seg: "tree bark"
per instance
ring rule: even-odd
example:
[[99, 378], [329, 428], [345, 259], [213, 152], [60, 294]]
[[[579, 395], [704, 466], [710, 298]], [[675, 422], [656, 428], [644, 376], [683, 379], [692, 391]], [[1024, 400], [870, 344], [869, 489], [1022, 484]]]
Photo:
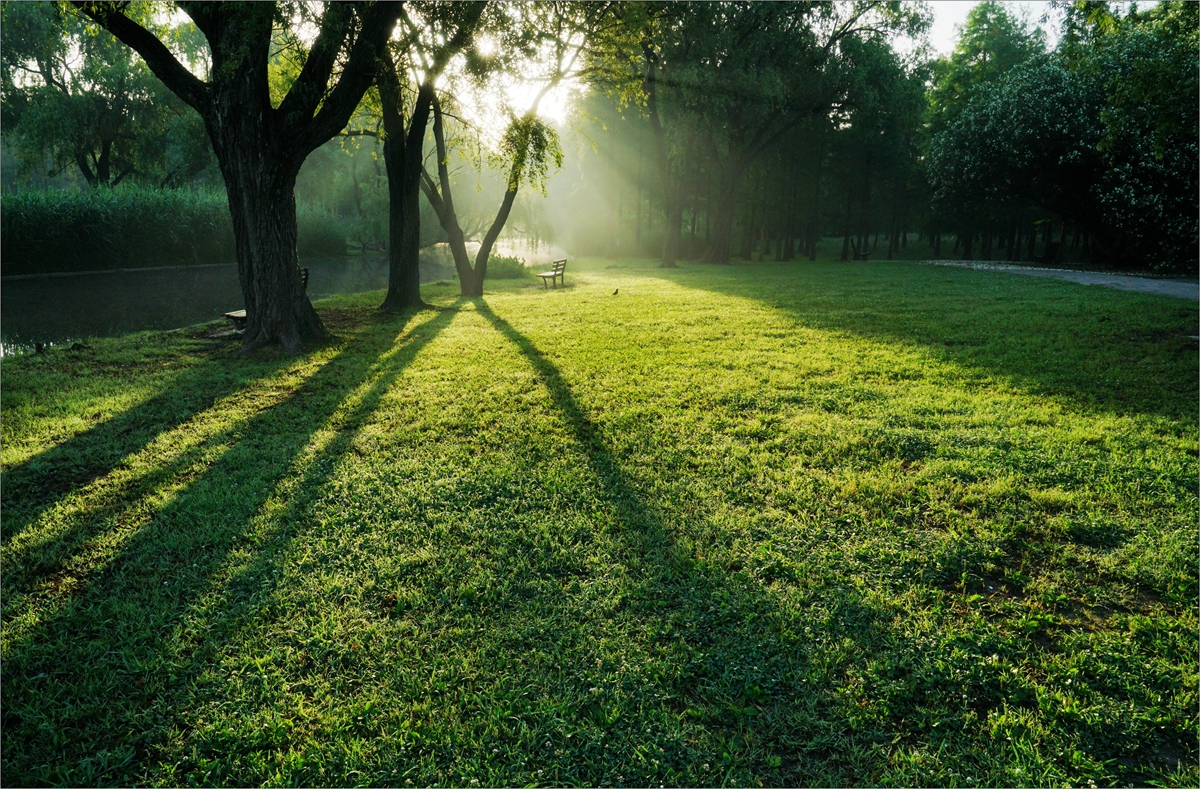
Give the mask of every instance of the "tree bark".
[[840, 260], [845, 261], [849, 260], [851, 233], [852, 197], [848, 189], [847, 191], [846, 212], [845, 217], [843, 247]]
[[419, 264], [420, 234], [420, 195], [423, 166], [423, 144], [434, 94], [432, 86], [427, 82], [419, 88], [407, 130], [404, 125], [398, 78], [390, 58], [385, 58], [384, 73], [379, 81], [381, 102], [388, 136], [384, 149], [388, 173], [389, 209], [389, 275], [388, 290], [380, 310], [395, 311], [428, 306], [421, 300]]
[[736, 208], [736, 193], [745, 174], [746, 166], [743, 162], [738, 161], [721, 168], [718, 178], [715, 200], [710, 208], [708, 228], [711, 232], [702, 261], [706, 263], [726, 264], [730, 262], [733, 221]]
[[296, 210], [294, 191], [296, 172], [265, 157], [258, 157], [241, 146], [231, 146], [218, 159], [225, 180], [239, 265], [239, 279], [245, 301], [247, 320], [243, 341], [247, 350], [278, 342], [290, 353], [296, 353], [303, 343], [323, 339], [326, 335], [323, 325], [305, 293], [298, 264]]
[[517, 194], [518, 185], [515, 172], [510, 178], [509, 187], [506, 191], [501, 205], [493, 224], [482, 240], [480, 248], [477, 253], [474, 271], [474, 279], [470, 284], [469, 291], [466, 282], [462, 286], [462, 292], [464, 296], [481, 296], [483, 292], [483, 285], [486, 275], [487, 265], [491, 250], [506, 222]]

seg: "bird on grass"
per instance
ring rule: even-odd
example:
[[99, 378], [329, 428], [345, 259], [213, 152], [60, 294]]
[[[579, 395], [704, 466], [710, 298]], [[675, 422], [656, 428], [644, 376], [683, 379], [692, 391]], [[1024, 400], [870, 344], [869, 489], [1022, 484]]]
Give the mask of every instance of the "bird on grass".
[[613, 294], [614, 296], [618, 295], [619, 288], [618, 288], [614, 290]]

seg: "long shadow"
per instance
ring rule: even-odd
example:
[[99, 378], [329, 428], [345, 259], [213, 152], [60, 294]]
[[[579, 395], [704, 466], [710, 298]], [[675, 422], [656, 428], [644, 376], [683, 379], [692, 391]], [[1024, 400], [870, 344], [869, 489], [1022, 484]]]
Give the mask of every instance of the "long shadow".
[[[798, 679], [821, 671], [822, 656], [811, 652], [796, 634], [787, 634], [779, 604], [760, 583], [731, 569], [697, 562], [694, 548], [679, 543], [660, 515], [629, 478], [555, 364], [542, 353], [533, 342], [479, 300], [476, 309], [517, 348], [534, 369], [616, 514], [617, 534], [636, 558], [628, 563], [637, 591], [631, 604], [651, 629], [684, 639], [694, 651], [663, 684], [674, 713], [693, 715], [693, 723], [716, 735], [735, 754], [726, 753], [727, 782], [737, 783], [750, 779], [744, 754], [755, 749], [778, 755], [780, 782], [854, 783], [865, 779], [855, 775], [848, 759], [827, 744], [847, 734], [843, 701], [837, 694], [837, 680], [845, 665], [835, 667], [825, 688], [802, 684]], [[888, 615], [874, 609], [850, 584], [836, 583], [836, 599], [822, 635], [834, 641], [849, 639], [865, 652], [888, 639]], [[582, 782], [595, 784], [613, 779], [611, 774], [582, 775]], [[748, 654], [756, 657], [753, 668], [736, 663]], [[580, 716], [594, 715], [594, 710], [580, 709]]]
[[21, 532], [50, 506], [72, 492], [111, 472], [127, 458], [146, 448], [156, 437], [181, 425], [212, 407], [214, 403], [295, 361], [281, 358], [265, 362], [244, 360], [219, 351], [167, 382], [159, 393], [101, 423], [4, 470], [0, 483], [0, 503], [5, 513], [0, 528], [0, 539], [5, 544]]
[[[206, 665], [270, 595], [278, 553], [308, 525], [304, 518], [336, 463], [398, 375], [457, 314], [448, 310], [408, 331], [404, 344], [395, 346], [404, 322], [389, 321], [360, 335], [280, 404], [254, 416], [222, 455], [114, 550], [110, 560], [67, 592], [42, 593], [36, 622], [6, 646], [3, 689], [3, 758], [8, 780], [16, 784], [94, 785], [127, 782], [155, 764], [164, 719], [184, 724], [180, 705]], [[34, 595], [34, 577], [8, 594]], [[233, 567], [232, 578], [220, 580]]]
[[849, 333], [885, 343], [901, 342], [928, 349], [934, 356], [966, 369], [1002, 376], [1037, 393], [1066, 399], [1084, 408], [1123, 414], [1146, 414], [1195, 423], [1198, 388], [1195, 331], [1198, 305], [1187, 301], [994, 272], [900, 264], [787, 264], [749, 264], [728, 269], [688, 266], [677, 272], [652, 272], [681, 286], [750, 299], [779, 311], [806, 327]]
[[[558, 368], [531, 340], [480, 302], [477, 310], [522, 353], [537, 374], [617, 516], [617, 536], [634, 550], [629, 566], [636, 590], [630, 604], [650, 630], [687, 643], [678, 653], [677, 674], [661, 678], [662, 692], [675, 699], [674, 709], [726, 745], [724, 782], [745, 784], [765, 778], [777, 785], [844, 785], [877, 783], [876, 775], [900, 775], [890, 753], [930, 752], [951, 745], [956, 769], [993, 776], [991, 762], [998, 754], [986, 733], [990, 711], [1027, 705], [1026, 693], [990, 655], [993, 667], [968, 677], [954, 668], [954, 662], [906, 629], [914, 624], [885, 595], [869, 595], [873, 584], [847, 577], [839, 567], [800, 562], [801, 576], [778, 575], [768, 566], [750, 576], [734, 565], [724, 566], [693, 560], [705, 549], [677, 539], [671, 526], [626, 474]], [[1098, 721], [1057, 719], [1066, 739], [1101, 761], [1122, 757], [1129, 763], [1113, 774], [1134, 783], [1153, 759], [1134, 758], [1120, 732]], [[1179, 719], [1159, 732], [1158, 744], [1191, 752], [1187, 723]], [[820, 529], [813, 546], [828, 545], [831, 560], [840, 555], [838, 529]], [[599, 773], [575, 776], [580, 782], [596, 784], [612, 778]], [[640, 721], [630, 721], [634, 738], [650, 739]], [[981, 662], [996, 645], [985, 640], [976, 647]], [[783, 580], [786, 592], [778, 596], [769, 587], [772, 577]], [[774, 773], [762, 771], [763, 763], [777, 765]], [[1042, 753], [1047, 762], [1058, 761], [1054, 753]], [[1064, 774], [1072, 774], [1069, 761], [1061, 763]], [[815, 608], [815, 617], [796, 606]], [[647, 774], [641, 781], [661, 780]]]

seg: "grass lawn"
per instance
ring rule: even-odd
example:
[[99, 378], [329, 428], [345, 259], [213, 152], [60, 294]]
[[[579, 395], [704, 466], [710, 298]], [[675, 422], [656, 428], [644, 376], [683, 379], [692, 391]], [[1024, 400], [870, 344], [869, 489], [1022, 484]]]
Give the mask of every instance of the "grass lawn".
[[425, 289], [437, 310], [381, 319], [378, 292], [318, 304], [337, 340], [302, 357], [233, 355], [237, 345], [197, 329], [108, 339], [3, 361], [2, 750], [4, 784], [613, 785], [1079, 785], [1200, 783], [1197, 705], [1197, 360], [1195, 303], [991, 272], [891, 264], [762, 264], [658, 270], [646, 261], [573, 261], [557, 292], [526, 281], [496, 281], [482, 300], [458, 300], [451, 285]]

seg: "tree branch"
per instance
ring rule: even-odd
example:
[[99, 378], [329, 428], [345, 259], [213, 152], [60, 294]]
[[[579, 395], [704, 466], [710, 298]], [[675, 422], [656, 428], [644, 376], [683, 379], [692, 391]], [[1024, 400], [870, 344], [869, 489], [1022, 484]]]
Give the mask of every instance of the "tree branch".
[[203, 115], [207, 114], [210, 108], [210, 97], [209, 86], [186, 69], [157, 37], [119, 11], [120, 4], [113, 2], [85, 2], [81, 0], [72, 0], [74, 6], [78, 8], [86, 15], [111, 32], [114, 36], [139, 53], [151, 70], [170, 90]]
[[365, 7], [357, 6], [362, 21], [359, 32], [352, 47], [350, 56], [335, 86], [304, 132], [297, 151], [303, 157], [344, 128], [356, 108], [363, 94], [378, 74], [379, 61], [403, 7], [403, 2], [378, 2]]
[[354, 10], [349, 4], [331, 3], [326, 6], [318, 35], [311, 48], [300, 73], [276, 111], [285, 120], [294, 115], [306, 119], [312, 116], [325, 92], [336, 58], [349, 33]]
[[188, 15], [207, 39], [211, 49], [215, 49], [220, 37], [220, 28], [223, 17], [221, 4], [214, 2], [197, 2], [185, 0], [179, 0], [178, 4]]

